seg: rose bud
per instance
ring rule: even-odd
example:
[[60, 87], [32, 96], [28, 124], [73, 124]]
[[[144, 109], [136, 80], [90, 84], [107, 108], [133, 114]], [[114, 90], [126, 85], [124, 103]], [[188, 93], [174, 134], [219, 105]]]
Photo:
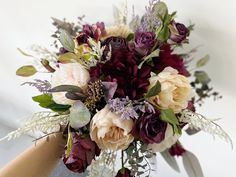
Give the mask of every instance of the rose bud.
[[169, 152], [171, 155], [172, 156], [183, 156], [181, 155], [187, 151], [180, 145], [182, 144], [177, 143], [172, 146], [171, 147], [169, 150]]
[[130, 170], [126, 168], [123, 168], [119, 170], [115, 177], [133, 177], [135, 176], [131, 175], [131, 171]]
[[171, 33], [170, 38], [173, 42], [180, 43], [185, 40], [188, 35], [189, 37], [189, 30], [184, 24], [178, 23], [177, 23], [173, 21], [170, 28]]
[[153, 47], [155, 43], [155, 33], [151, 32], [137, 32], [135, 35], [135, 40], [134, 45], [135, 43], [135, 48], [136, 52], [137, 52], [142, 56], [144, 56], [148, 54]]
[[68, 157], [67, 158], [66, 152], [63, 159], [63, 161], [64, 163], [69, 170], [80, 173], [84, 172], [87, 167], [88, 166], [89, 166], [94, 158], [100, 154], [100, 150], [96, 144], [96, 143], [91, 140], [90, 137], [81, 137], [80, 135], [76, 134], [75, 134], [73, 138], [73, 142], [71, 151]]

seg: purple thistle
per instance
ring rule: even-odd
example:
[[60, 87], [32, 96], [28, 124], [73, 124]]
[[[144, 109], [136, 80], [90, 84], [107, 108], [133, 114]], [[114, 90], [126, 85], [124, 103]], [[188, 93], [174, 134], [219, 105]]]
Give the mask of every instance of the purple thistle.
[[26, 82], [20, 85], [24, 86], [22, 85], [28, 85], [36, 88], [37, 90], [38, 88], [38, 91], [43, 93], [47, 93], [48, 90], [51, 89], [51, 84], [46, 80], [42, 81], [44, 80], [37, 79], [34, 79], [35, 82]]

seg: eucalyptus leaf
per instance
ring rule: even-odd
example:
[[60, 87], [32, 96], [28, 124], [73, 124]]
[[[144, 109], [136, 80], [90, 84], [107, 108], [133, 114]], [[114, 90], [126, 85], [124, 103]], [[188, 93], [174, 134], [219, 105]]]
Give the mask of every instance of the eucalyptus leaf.
[[170, 152], [169, 154], [169, 150], [164, 150], [166, 151], [161, 152], [161, 154], [164, 159], [168, 164], [171, 168], [178, 172], [180, 172], [180, 170], [175, 157], [173, 156], [171, 156]]
[[159, 93], [161, 92], [161, 85], [159, 81], [157, 81], [155, 85], [151, 88], [145, 96], [145, 98], [149, 98], [155, 96]]
[[47, 91], [50, 92], [78, 92], [82, 93], [82, 89], [80, 87], [73, 85], [59, 85], [61, 86], [57, 86]]
[[167, 5], [163, 2], [159, 2], [155, 4], [154, 3], [153, 9], [154, 13], [157, 13], [160, 17], [161, 15], [162, 19], [164, 18], [167, 13], [168, 15], [168, 9]]
[[188, 151], [186, 151], [182, 156], [183, 160], [183, 164], [186, 171], [189, 177], [204, 177], [203, 172], [201, 168], [200, 164], [196, 156], [192, 153]]
[[197, 61], [196, 66], [198, 67], [202, 67], [206, 65], [210, 59], [209, 55], [207, 55], [205, 56], [199, 60]]
[[37, 71], [35, 67], [31, 65], [28, 65], [20, 67], [16, 72], [16, 75], [24, 77], [28, 77], [34, 75], [36, 72], [37, 74]]
[[86, 125], [90, 122], [91, 116], [89, 109], [80, 101], [76, 101], [78, 102], [74, 103], [70, 109], [70, 119], [69, 117], [70, 122], [70, 126], [75, 129], [78, 129]]
[[64, 54], [63, 54], [58, 57], [58, 61], [60, 61], [62, 63], [69, 63], [74, 62], [71, 60], [77, 60], [78, 56], [77, 58], [77, 55], [73, 54], [75, 53], [68, 52]]
[[61, 29], [60, 31], [60, 35], [59, 40], [64, 48], [69, 51], [72, 52], [74, 52], [75, 44], [73, 39], [69, 34], [67, 31]]
[[170, 123], [173, 128], [173, 132], [179, 135], [181, 135], [181, 129], [179, 125], [179, 122], [175, 114], [172, 109], [164, 109], [166, 110], [161, 110], [160, 118], [164, 121]]
[[211, 80], [208, 75], [205, 71], [195, 71], [194, 75], [196, 79], [196, 82], [199, 83], [203, 84], [204, 85], [208, 84]]

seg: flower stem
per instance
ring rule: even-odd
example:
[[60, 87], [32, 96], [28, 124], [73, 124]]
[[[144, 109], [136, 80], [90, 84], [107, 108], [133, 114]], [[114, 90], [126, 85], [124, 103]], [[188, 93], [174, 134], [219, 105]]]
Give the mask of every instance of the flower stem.
[[123, 169], [124, 167], [124, 151], [122, 149], [121, 154], [122, 166]]

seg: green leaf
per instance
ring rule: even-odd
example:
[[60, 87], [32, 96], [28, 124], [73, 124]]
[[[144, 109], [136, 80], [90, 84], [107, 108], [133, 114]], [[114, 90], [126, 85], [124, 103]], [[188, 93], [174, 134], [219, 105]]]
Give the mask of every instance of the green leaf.
[[172, 125], [173, 131], [175, 133], [181, 135], [181, 128], [180, 128], [178, 120], [175, 114], [172, 109], [168, 109], [164, 110], [161, 110], [160, 119], [166, 122], [167, 122]]
[[77, 60], [78, 56], [77, 58], [77, 55], [73, 54], [75, 53], [68, 52], [64, 54], [63, 54], [58, 57], [58, 61], [60, 61], [62, 63], [71, 63], [72, 61], [73, 60]]
[[149, 61], [149, 59], [156, 57], [158, 57], [160, 52], [160, 49], [157, 49], [155, 50], [150, 54], [144, 58], [142, 62], [139, 64], [138, 68], [140, 69], [145, 62]]
[[75, 44], [73, 39], [69, 34], [67, 31], [61, 29], [60, 31], [60, 35], [59, 40], [64, 48], [69, 51], [72, 52], [74, 52]]
[[34, 66], [30, 65], [25, 65], [27, 66], [23, 66], [19, 68], [16, 72], [16, 75], [24, 77], [28, 77], [34, 75], [37, 71]]
[[134, 33], [130, 33], [127, 37], [126, 39], [127, 41], [131, 41], [134, 37]]
[[81, 92], [82, 94], [82, 89], [80, 87], [73, 85], [59, 85], [61, 86], [57, 86], [47, 91], [50, 92]]
[[170, 33], [168, 26], [169, 25], [164, 25], [162, 29], [161, 30], [158, 35], [158, 39], [163, 42], [168, 40]]
[[155, 85], [151, 88], [145, 96], [145, 98], [149, 98], [155, 96], [159, 93], [161, 92], [161, 85], [159, 81], [157, 81]]
[[50, 109], [55, 112], [61, 113], [67, 111], [72, 106], [68, 105], [63, 105], [55, 103], [52, 99], [52, 96], [47, 94], [44, 94], [40, 95], [32, 97], [33, 101], [38, 102], [41, 107], [48, 109]]
[[207, 55], [205, 56], [199, 60], [198, 61], [196, 64], [197, 67], [202, 67], [206, 65], [210, 59], [209, 55]]

